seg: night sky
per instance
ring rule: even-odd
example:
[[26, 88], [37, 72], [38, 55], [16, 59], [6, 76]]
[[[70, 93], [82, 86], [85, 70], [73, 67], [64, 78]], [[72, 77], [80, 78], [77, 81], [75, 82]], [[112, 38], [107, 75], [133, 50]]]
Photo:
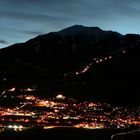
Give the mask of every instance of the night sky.
[[112, 30], [117, 31], [123, 34], [130, 33], [136, 33], [140, 34], [140, 0], [0, 0], [0, 48], [5, 47], [14, 43], [23, 42], [36, 36], [40, 34], [47, 33], [51, 31], [56, 31], [72, 25], [77, 24], [88, 26], [97, 26], [104, 30]]

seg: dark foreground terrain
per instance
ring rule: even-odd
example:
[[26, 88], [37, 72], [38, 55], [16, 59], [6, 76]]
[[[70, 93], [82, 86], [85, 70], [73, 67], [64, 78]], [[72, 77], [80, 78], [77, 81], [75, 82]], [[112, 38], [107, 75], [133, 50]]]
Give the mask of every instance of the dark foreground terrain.
[[43, 35], [38, 36], [24, 43], [17, 44], [1, 49], [0, 50], [0, 93], [9, 88], [16, 87], [16, 92], [18, 93], [20, 89], [29, 87], [30, 88], [35, 87], [35, 93], [42, 96], [48, 97], [57, 94], [58, 92], [62, 92], [67, 96], [81, 97], [82, 99], [86, 97], [91, 98], [98, 100], [108, 101], [115, 104], [132, 105], [132, 106], [137, 105], [139, 106], [139, 96], [140, 88], [139, 84], [140, 74], [140, 35], [132, 34], [122, 35], [116, 32], [110, 31], [104, 31], [97, 27], [87, 27], [79, 25], [75, 25], [57, 32], [53, 32]]
[[[5, 131], [1, 133], [0, 134], [0, 140], [32, 140], [36, 139], [41, 140], [61, 140], [73, 139], [76, 140], [111, 140], [111, 136], [117, 134], [117, 133], [121, 133], [126, 130], [116, 129], [95, 129], [93, 130], [89, 129], [85, 129], [69, 128], [65, 128], [61, 127], [63, 128], [59, 128], [47, 129], [47, 130], [35, 128], [33, 129], [28, 129], [24, 131], [20, 132], [16, 132], [11, 130], [12, 131]], [[115, 139], [116, 140], [139, 140], [140, 138], [140, 133], [135, 133], [137, 134], [129, 134], [129, 136], [127, 137], [118, 137], [118, 136], [113, 138], [113, 140]]]

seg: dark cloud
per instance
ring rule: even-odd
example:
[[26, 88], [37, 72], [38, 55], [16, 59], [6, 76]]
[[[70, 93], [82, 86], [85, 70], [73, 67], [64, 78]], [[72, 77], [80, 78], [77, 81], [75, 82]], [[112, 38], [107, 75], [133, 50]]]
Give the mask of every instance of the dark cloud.
[[[22, 0], [24, 1], [14, 0], [4, 0], [3, 2], [5, 1], [5, 6], [7, 2], [8, 4], [9, 9], [0, 12], [0, 16], [5, 16], [13, 18], [28, 20], [33, 20], [33, 21], [37, 20], [41, 20], [42, 22], [53, 21], [61, 22], [61, 21], [65, 22], [66, 20], [73, 21], [92, 20], [96, 21], [97, 20], [104, 20], [104, 19], [108, 20], [112, 20], [120, 16], [130, 16], [132, 15], [139, 16], [138, 14], [139, 9], [132, 5], [135, 5], [140, 4], [139, 0], [111, 0]], [[11, 7], [15, 7], [14, 9]]]
[[34, 35], [38, 35], [45, 34], [45, 32], [41, 32], [33, 31], [21, 31], [21, 33]]
[[8, 44], [8, 42], [4, 40], [0, 40], [0, 44]]

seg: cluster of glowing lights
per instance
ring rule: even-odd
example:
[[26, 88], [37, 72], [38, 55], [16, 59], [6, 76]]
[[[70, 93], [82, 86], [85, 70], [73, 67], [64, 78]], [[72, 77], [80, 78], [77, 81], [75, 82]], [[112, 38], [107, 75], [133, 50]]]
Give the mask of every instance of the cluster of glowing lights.
[[[35, 85], [34, 87], [30, 88], [29, 87], [27, 88], [20, 89], [20, 91], [31, 92], [31, 91], [35, 91], [36, 87]], [[9, 89], [4, 90], [6, 91], [4, 92], [8, 91], [12, 92], [16, 91], [16, 87], [13, 87]]]
[[41, 101], [37, 102], [35, 106], [46, 106], [46, 102], [43, 100], [39, 100]]
[[9, 130], [10, 129], [14, 129], [16, 131], [22, 131], [24, 127], [20, 125], [19, 126], [17, 125], [8, 125]]
[[106, 61], [113, 58], [112, 57], [110, 54], [110, 56], [102, 58], [100, 58], [96, 59], [98, 58], [94, 59], [96, 58], [92, 59], [97, 63], [100, 63], [104, 61]]
[[35, 100], [36, 98], [36, 97], [32, 95], [29, 95], [24, 98], [27, 100]]
[[56, 99], [65, 99], [65, 96], [61, 95], [63, 94], [58, 94], [56, 97]]
[[10, 115], [17, 116], [32, 116], [36, 114], [33, 112], [27, 112], [20, 110], [8, 109], [5, 111], [3, 111], [2, 116]]
[[13, 92], [17, 89], [14, 87], [10, 89], [7, 91]]
[[95, 103], [91, 103], [93, 102], [89, 103], [89, 105], [87, 106], [91, 107], [95, 107], [96, 106], [97, 108], [97, 104]]
[[86, 123], [82, 123], [75, 125], [75, 127], [80, 128], [93, 129], [99, 129], [104, 128], [104, 125], [102, 124], [92, 123], [88, 123], [84, 122]]
[[[87, 65], [81, 70], [76, 72], [75, 74], [77, 75], [82, 74], [86, 72], [90, 69], [93, 64], [92, 61], [91, 63]], [[110, 54], [110, 56], [102, 58], [103, 57], [99, 58], [93, 58], [93, 61], [95, 61], [95, 63], [100, 63], [104, 61], [106, 61], [113, 58], [112, 57]], [[124, 51], [123, 50], [123, 52], [124, 52]]]
[[44, 100], [40, 100], [36, 102], [35, 106], [38, 106], [43, 107], [44, 106], [49, 107], [53, 107], [56, 103], [52, 101]]
[[26, 89], [21, 89], [21, 91], [32, 92], [30, 91], [35, 91], [35, 88], [24, 88]]
[[89, 63], [91, 64], [87, 65], [81, 70], [78, 72], [77, 70], [76, 75], [77, 75], [87, 72], [93, 64], [94, 63]]
[[[54, 119], [56, 125], [61, 125], [62, 118], [67, 125], [71, 124], [73, 127], [92, 129], [105, 128], [113, 126], [113, 125], [118, 128], [124, 128], [132, 124], [140, 125], [140, 122], [138, 116], [134, 114], [133, 116], [129, 115], [131, 114], [130, 110], [127, 110], [127, 108], [113, 107], [112, 109], [111, 105], [105, 103], [93, 102], [88, 102], [88, 101], [77, 103], [74, 99], [70, 100], [71, 98], [66, 98], [64, 95], [60, 94], [51, 99], [39, 99], [39, 97], [35, 97], [36, 99], [35, 101], [31, 99], [34, 97], [31, 93], [30, 95], [23, 95], [22, 98], [27, 100], [23, 101], [25, 102], [20, 102], [20, 106], [18, 106], [14, 108], [0, 108], [0, 117], [1, 122], [11, 122], [18, 123], [20, 122], [31, 123], [33, 118], [35, 123], [43, 123], [45, 125], [53, 125], [49, 121], [50, 119]], [[31, 106], [48, 107], [52, 110], [43, 110], [40, 116], [40, 110], [37, 110], [33, 112], [30, 110], [23, 108], [23, 106], [28, 105], [30, 104], [28, 103], [32, 103]], [[22, 129], [21, 126], [13, 125], [11, 125], [7, 128], [12, 128], [17, 131], [19, 131]], [[82, 120], [83, 122], [77, 125], [74, 124], [72, 120]], [[115, 112], [119, 113], [111, 119], [108, 116]], [[111, 107], [112, 111], [106, 111], [101, 107]], [[104, 122], [105, 122], [107, 121], [109, 125], [107, 126], [103, 126]], [[123, 116], [124, 111], [130, 114], [128, 115]], [[16, 117], [8, 117], [7, 119], [7, 116], [12, 116], [18, 116]], [[38, 119], [38, 112], [40, 117]], [[93, 122], [89, 122], [89, 118], [91, 121]], [[66, 99], [65, 98], [68, 100], [63, 100], [61, 99]], [[102, 113], [97, 113], [99, 111]], [[58, 99], [60, 100], [55, 100]], [[70, 107], [69, 105], [70, 102]], [[81, 113], [82, 110], [82, 115]], [[26, 116], [28, 117], [23, 117]]]

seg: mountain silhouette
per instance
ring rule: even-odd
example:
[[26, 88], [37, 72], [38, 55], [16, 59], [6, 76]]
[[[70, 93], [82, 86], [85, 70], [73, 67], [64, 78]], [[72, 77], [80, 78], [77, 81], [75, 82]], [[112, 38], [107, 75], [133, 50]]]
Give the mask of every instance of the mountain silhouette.
[[131, 104], [135, 105], [139, 104], [139, 96], [140, 88], [139, 84], [140, 74], [140, 36], [136, 34], [131, 34], [121, 35], [120, 33], [111, 31], [105, 31], [97, 27], [87, 27], [80, 25], [75, 25], [57, 32], [51, 32], [47, 34], [38, 36], [24, 43], [15, 44], [6, 48], [0, 49], [0, 81], [1, 83], [0, 90], [6, 88], [15, 86], [21, 88], [31, 86], [37, 86], [37, 93], [41, 95], [48, 96], [56, 94], [59, 92], [69, 96], [75, 96], [81, 98], [86, 98], [98, 100], [105, 100], [113, 103], [124, 104]]

